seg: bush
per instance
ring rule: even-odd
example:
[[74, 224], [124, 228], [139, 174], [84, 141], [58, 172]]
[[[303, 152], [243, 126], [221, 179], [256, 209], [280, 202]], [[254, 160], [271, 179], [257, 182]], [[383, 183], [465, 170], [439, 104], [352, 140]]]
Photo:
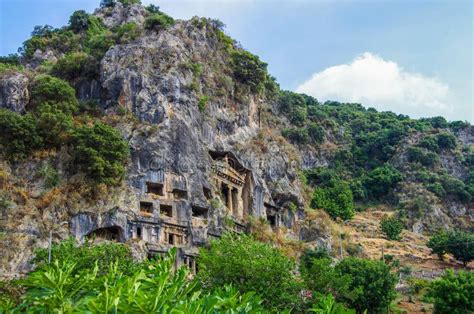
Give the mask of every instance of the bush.
[[69, 27], [76, 33], [78, 33], [87, 29], [89, 25], [89, 14], [87, 13], [83, 10], [79, 10], [74, 12], [71, 16], [69, 20]]
[[42, 167], [41, 168], [39, 172], [40, 176], [43, 178], [44, 182], [44, 187], [48, 189], [55, 187], [59, 184], [60, 180], [60, 176], [56, 169], [51, 166], [51, 165], [47, 164]]
[[436, 183], [430, 183], [426, 185], [427, 190], [433, 193], [437, 196], [441, 198], [445, 196], [446, 195], [446, 191], [444, 189], [442, 184], [438, 182], [434, 182]]
[[466, 203], [470, 202], [471, 198], [470, 194], [466, 189], [464, 182], [448, 175], [445, 175], [441, 177], [441, 179], [443, 187], [446, 192], [446, 194], [450, 195], [454, 197], [458, 200], [462, 202]]
[[8, 159], [11, 160], [22, 159], [27, 157], [35, 150], [43, 147], [42, 139], [38, 134], [35, 123], [35, 119], [29, 114], [23, 115], [23, 116], [6, 109], [0, 109], [0, 145], [2, 154]]
[[366, 188], [368, 192], [369, 196], [377, 198], [386, 196], [390, 191], [396, 187], [398, 183], [402, 180], [402, 176], [398, 170], [389, 165], [384, 165], [383, 167], [379, 167], [375, 169], [368, 173], [366, 177], [364, 178], [363, 183]]
[[354, 209], [352, 192], [347, 182], [334, 180], [329, 187], [317, 188], [315, 189], [311, 203], [311, 207], [323, 209], [334, 219], [339, 218], [346, 220], [353, 218], [354, 213]]
[[449, 253], [453, 255], [457, 260], [461, 261], [465, 265], [474, 259], [474, 235], [470, 233], [465, 232], [458, 230], [453, 231], [445, 232], [442, 231], [436, 234], [429, 239], [427, 246], [431, 249], [433, 254], [437, 254], [440, 259], [442, 259], [444, 254]]
[[308, 269], [312, 266], [313, 259], [320, 259], [324, 258], [329, 259], [331, 258], [329, 252], [326, 248], [320, 247], [313, 249], [305, 249], [305, 250], [302, 255], [300, 261], [300, 265]]
[[456, 139], [454, 135], [450, 133], [444, 132], [437, 134], [437, 140], [438, 146], [442, 149], [451, 150], [456, 148]]
[[403, 225], [401, 221], [397, 217], [393, 216], [394, 217], [384, 217], [381, 221], [380, 225], [382, 232], [386, 235], [389, 240], [400, 240], [400, 236], [401, 232], [403, 229]]
[[237, 50], [232, 53], [232, 66], [235, 78], [238, 81], [249, 86], [253, 92], [257, 92], [262, 91], [267, 77], [267, 64], [263, 62], [256, 56], [247, 51], [243, 50]]
[[446, 128], [448, 127], [448, 123], [446, 119], [445, 118], [441, 116], [437, 116], [429, 119], [431, 124], [434, 128]]
[[72, 82], [73, 81], [79, 78], [84, 79], [95, 79], [99, 77], [99, 62], [93, 57], [83, 52], [73, 52], [66, 55], [59, 59], [52, 69], [52, 74], [58, 77]]
[[310, 139], [311, 137], [312, 142], [316, 144], [320, 144], [324, 142], [325, 136], [325, 132], [323, 128], [319, 125], [315, 123], [310, 123], [308, 126], [308, 132]]
[[31, 102], [34, 107], [42, 103], [48, 103], [56, 107], [63, 112], [70, 115], [78, 111], [78, 102], [75, 95], [75, 91], [66, 81], [47, 75], [38, 75], [34, 81], [31, 91]]
[[349, 290], [353, 293], [349, 296], [339, 295], [338, 300], [342, 301], [348, 306], [355, 309], [360, 313], [367, 309], [369, 313], [385, 312], [391, 301], [395, 299], [395, 286], [397, 279], [390, 271], [390, 267], [380, 261], [370, 260], [351, 257], [346, 258], [336, 265], [335, 269], [337, 276], [347, 276], [349, 283]]
[[423, 147], [433, 152], [439, 152], [439, 148], [437, 139], [436, 138], [431, 136], [427, 136], [422, 139], [418, 145], [421, 147]]
[[439, 279], [432, 282], [429, 288], [428, 295], [434, 299], [434, 313], [472, 313], [474, 306], [474, 273], [466, 271], [460, 271], [456, 274], [451, 270], [447, 270], [445, 274]]
[[328, 295], [318, 297], [316, 301], [313, 305], [309, 311], [311, 312], [323, 314], [356, 314], [356, 311], [351, 309], [347, 309], [343, 304], [336, 302], [332, 294], [326, 294]]
[[100, 5], [101, 8], [110, 7], [114, 7], [116, 3], [116, 0], [101, 0]]
[[81, 170], [91, 179], [97, 183], [102, 183], [110, 185], [118, 185], [121, 181], [125, 173], [125, 169], [124, 165], [127, 159], [129, 152], [127, 143], [122, 137], [118, 131], [111, 127], [100, 122], [96, 122], [93, 127], [81, 126], [74, 131], [73, 138], [73, 153], [74, 163]]
[[[63, 262], [56, 260], [50, 265], [46, 265], [31, 273], [23, 281], [26, 291], [21, 300], [21, 304], [12, 309], [16, 305], [3, 307], [0, 311], [19, 313], [27, 312], [38, 313], [71, 313], [75, 312], [84, 313], [167, 313], [171, 312], [182, 313], [260, 313], [264, 311], [259, 297], [252, 293], [240, 294], [234, 289], [228, 286], [221, 287], [204, 294], [198, 287], [197, 282], [189, 280], [189, 271], [185, 266], [174, 271], [176, 249], [172, 249], [168, 254], [167, 258], [135, 265], [123, 272], [118, 258], [113, 263], [116, 244], [101, 245], [101, 251], [108, 252], [108, 256], [103, 254], [97, 259], [98, 265], [92, 263], [88, 269], [78, 270], [82, 262], [76, 263], [68, 259]], [[84, 256], [94, 255], [95, 247], [89, 247], [85, 252]], [[107, 248], [109, 245], [115, 249]]]
[[206, 288], [212, 289], [230, 284], [242, 293], [255, 292], [263, 298], [266, 307], [276, 311], [295, 308], [301, 303], [299, 295], [300, 287], [293, 275], [295, 263], [282, 254], [279, 250], [268, 245], [257, 241], [246, 235], [236, 236], [238, 235], [224, 234], [220, 240], [211, 242], [209, 247], [200, 250], [199, 264], [200, 268], [197, 278]]
[[417, 147], [410, 147], [407, 152], [408, 161], [411, 162], [417, 162], [423, 165], [423, 166], [430, 167], [434, 165], [435, 163], [439, 162], [439, 158], [437, 154], [432, 152], [428, 152], [426, 153], [421, 149]]
[[159, 30], [168, 28], [174, 25], [175, 22], [173, 18], [169, 16], [164, 13], [160, 12], [152, 15], [146, 18], [145, 23], [145, 28], [148, 29]]
[[[79, 245], [71, 236], [69, 239], [63, 241], [58, 244], [53, 244], [51, 251], [51, 263], [58, 262], [59, 265], [70, 263], [75, 263], [75, 267], [71, 275], [82, 274], [91, 272], [97, 264], [97, 271], [98, 275], [105, 275], [109, 270], [110, 264], [117, 263], [117, 270], [126, 275], [132, 275], [140, 265], [134, 263], [130, 249], [128, 246], [119, 243], [107, 242], [95, 245], [90, 242], [86, 241], [83, 245]], [[32, 261], [41, 269], [48, 269], [48, 248], [42, 248], [35, 251], [35, 257]]]
[[138, 27], [136, 23], [132, 22], [131, 22], [120, 25], [115, 31], [115, 34], [117, 38], [117, 40], [121, 43], [126, 43], [134, 40], [140, 36], [141, 32], [140, 28]]
[[309, 138], [308, 131], [307, 129], [303, 128], [286, 128], [282, 130], [282, 135], [289, 140], [294, 143], [304, 144], [308, 143]]
[[38, 133], [43, 139], [44, 146], [48, 148], [58, 148], [68, 142], [73, 128], [73, 120], [71, 115], [63, 112], [59, 106], [48, 103], [43, 103], [36, 107], [35, 117], [36, 115], [36, 124]]
[[201, 112], [202, 112], [206, 109], [209, 98], [208, 97], [204, 95], [205, 96], [201, 96], [198, 101], [198, 107]]

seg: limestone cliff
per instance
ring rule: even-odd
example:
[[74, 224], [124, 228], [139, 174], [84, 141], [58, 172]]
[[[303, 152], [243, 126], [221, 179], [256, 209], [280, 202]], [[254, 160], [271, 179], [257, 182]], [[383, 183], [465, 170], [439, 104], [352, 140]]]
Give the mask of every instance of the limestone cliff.
[[[215, 21], [197, 18], [186, 21], [177, 21], [168, 28], [152, 29], [145, 27], [148, 12], [140, 5], [124, 6], [118, 3], [113, 7], [99, 9], [93, 14], [110, 30], [133, 22], [139, 34], [128, 40], [119, 40], [100, 57], [97, 74], [70, 79], [80, 101], [96, 101], [102, 120], [117, 128], [129, 143], [130, 153], [126, 177], [121, 186], [89, 188], [81, 174], [69, 170], [70, 157], [67, 148], [38, 152], [24, 161], [1, 161], [0, 174], [1, 196], [0, 249], [3, 253], [0, 262], [0, 277], [11, 277], [30, 269], [29, 259], [34, 248], [46, 246], [49, 231], [54, 230], [54, 240], [72, 235], [82, 240], [91, 235], [107, 237], [122, 241], [146, 243], [149, 252], [160, 253], [175, 245], [182, 248], [183, 263], [191, 263], [198, 246], [228, 230], [244, 232], [261, 218], [277, 233], [299, 245], [317, 242], [331, 247], [331, 222], [323, 213], [317, 218], [305, 214], [310, 200], [308, 188], [301, 179], [301, 171], [332, 164], [337, 149], [349, 145], [342, 126], [325, 126], [325, 139], [322, 145], [305, 145], [292, 143], [280, 134], [290, 124], [271, 92], [254, 89], [240, 80], [233, 69], [229, 45], [236, 51], [243, 51], [235, 42], [229, 42]], [[24, 70], [0, 73], [0, 107], [22, 113], [28, 108], [32, 78], [65, 56], [65, 52], [52, 46], [21, 59]], [[457, 224], [456, 219], [469, 221], [473, 214], [473, 206], [439, 198], [428, 193], [430, 209], [409, 221], [414, 230], [424, 231], [427, 216], [441, 226]], [[461, 158], [443, 154], [442, 165], [456, 177], [465, 178], [468, 173]], [[62, 178], [55, 188], [48, 187], [41, 173], [48, 166], [54, 167]], [[417, 134], [405, 139], [390, 162], [403, 168], [406, 152], [404, 144], [417, 139]], [[412, 199], [411, 193], [426, 193], [416, 182], [397, 189], [400, 198]], [[469, 126], [458, 133], [456, 138], [466, 146], [473, 146], [474, 130]]]

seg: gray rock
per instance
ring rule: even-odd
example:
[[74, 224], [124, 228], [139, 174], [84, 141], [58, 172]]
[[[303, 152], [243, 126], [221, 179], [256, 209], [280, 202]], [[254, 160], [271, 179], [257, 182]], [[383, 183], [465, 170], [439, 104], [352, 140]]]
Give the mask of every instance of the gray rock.
[[25, 108], [29, 101], [29, 93], [28, 88], [29, 80], [27, 76], [22, 73], [17, 72], [13, 73], [8, 73], [0, 77], [0, 108], [5, 108], [20, 113], [24, 112]]

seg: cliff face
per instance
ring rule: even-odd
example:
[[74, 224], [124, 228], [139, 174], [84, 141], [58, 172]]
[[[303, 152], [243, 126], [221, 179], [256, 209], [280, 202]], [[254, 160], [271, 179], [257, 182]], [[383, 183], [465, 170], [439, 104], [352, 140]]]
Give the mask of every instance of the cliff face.
[[[238, 80], [232, 68], [231, 54], [213, 22], [195, 17], [189, 21], [178, 21], [168, 28], [153, 31], [144, 27], [148, 12], [139, 5], [124, 6], [118, 3], [114, 7], [97, 10], [94, 14], [109, 30], [131, 22], [137, 26], [140, 34], [133, 39], [116, 43], [100, 59], [100, 69], [96, 76], [75, 78], [71, 82], [80, 100], [95, 100], [103, 114], [102, 119], [119, 130], [129, 144], [131, 153], [124, 183], [118, 187], [102, 187], [92, 190], [85, 185], [82, 175], [68, 171], [70, 157], [66, 147], [53, 151], [38, 152], [25, 161], [1, 161], [0, 175], [2, 210], [0, 249], [2, 253], [0, 275], [8, 278], [31, 268], [28, 262], [34, 247], [46, 246], [48, 233], [52, 229], [55, 240], [71, 234], [81, 240], [90, 235], [131, 242], [144, 241], [153, 253], [165, 252], [170, 246], [181, 246], [184, 262], [196, 255], [196, 247], [227, 230], [246, 231], [249, 222], [256, 223], [254, 217], [261, 217], [276, 231], [295, 241], [331, 245], [331, 232], [328, 219], [304, 214], [309, 205], [308, 189], [301, 179], [301, 171], [331, 165], [337, 150], [349, 146], [343, 125], [324, 128], [325, 141], [320, 145], [306, 145], [292, 144], [281, 135], [281, 130], [290, 125], [273, 98], [268, 94], [253, 90]], [[409, 227], [420, 233], [428, 229], [467, 223], [473, 215], [473, 206], [438, 198], [410, 179], [407, 184], [396, 189], [399, 199], [409, 201], [421, 194], [428, 199], [429, 208], [423, 208], [422, 213], [410, 213]], [[21, 61], [27, 70], [2, 73], [0, 79], [0, 107], [23, 113], [28, 106], [32, 79], [47, 61], [53, 63], [65, 56], [63, 52], [48, 47]], [[463, 179], [468, 172], [461, 158], [445, 153], [441, 158], [442, 166], [454, 176]], [[397, 147], [397, 152], [389, 162], [401, 169], [410, 178], [410, 169], [405, 168], [406, 146], [417, 139], [417, 134], [411, 134]], [[61, 177], [60, 184], [52, 189], [45, 184], [44, 167], [54, 167]], [[457, 133], [457, 139], [465, 146], [473, 146], [474, 130], [469, 126]]]

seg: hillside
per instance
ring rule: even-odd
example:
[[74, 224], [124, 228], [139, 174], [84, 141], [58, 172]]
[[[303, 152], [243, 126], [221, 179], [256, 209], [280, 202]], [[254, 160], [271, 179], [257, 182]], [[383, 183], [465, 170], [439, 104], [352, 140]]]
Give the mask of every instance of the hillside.
[[[394, 215], [402, 221], [406, 230], [402, 242], [386, 251], [400, 258], [401, 263], [412, 264], [428, 257], [427, 236], [440, 229], [457, 228], [472, 231], [474, 211], [474, 127], [467, 122], [449, 121], [441, 117], [415, 119], [350, 103], [320, 102], [312, 97], [281, 90], [263, 62], [225, 34], [222, 21], [195, 17], [188, 21], [174, 20], [156, 8], [118, 2], [112, 6], [103, 6], [90, 15], [82, 11], [74, 12], [68, 25], [61, 28], [37, 27], [16, 56], [1, 57], [0, 68], [0, 144], [3, 153], [0, 162], [0, 249], [3, 253], [0, 262], [0, 277], [10, 278], [29, 271], [32, 266], [29, 262], [34, 248], [47, 246], [49, 231], [54, 230], [55, 241], [71, 235], [82, 241], [91, 235], [129, 243], [143, 254], [160, 254], [175, 246], [180, 247], [184, 264], [196, 257], [198, 247], [229, 229], [237, 232], [252, 231], [258, 238], [279, 244], [288, 255], [298, 257], [305, 247], [323, 246], [332, 250], [336, 258], [343, 221], [356, 217], [347, 224], [351, 237], [344, 244], [345, 253], [379, 258], [379, 243], [385, 241], [377, 229], [384, 214]], [[362, 242], [363, 252], [356, 252], [353, 247]], [[365, 233], [373, 230], [372, 241]]]

